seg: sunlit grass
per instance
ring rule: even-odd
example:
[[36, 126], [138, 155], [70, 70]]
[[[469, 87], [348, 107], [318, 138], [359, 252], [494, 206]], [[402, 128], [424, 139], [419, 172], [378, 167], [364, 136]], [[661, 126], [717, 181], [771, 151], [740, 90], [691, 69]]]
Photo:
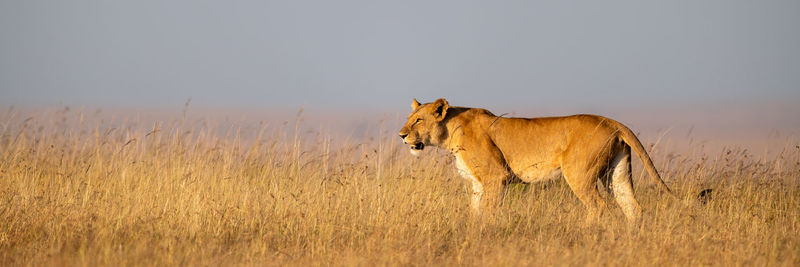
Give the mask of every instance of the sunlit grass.
[[74, 113], [41, 114], [28, 118], [12, 111], [4, 113], [0, 130], [0, 265], [152, 265], [209, 265], [226, 264], [279, 265], [525, 265], [536, 264], [561, 265], [800, 265], [800, 172], [798, 144], [788, 143], [783, 152], [772, 158], [758, 158], [740, 150], [729, 150], [718, 155], [686, 156], [657, 152], [654, 159], [668, 184], [681, 198], [693, 198], [703, 188], [714, 188], [713, 200], [704, 206], [684, 204], [670, 200], [635, 171], [636, 196], [645, 210], [644, 225], [631, 230], [615, 205], [597, 226], [582, 227], [585, 210], [563, 181], [511, 186], [501, 210], [480, 221], [470, 216], [468, 206], [469, 186], [455, 173], [450, 156], [430, 149], [421, 158], [412, 158], [389, 129], [370, 138], [336, 138], [323, 131], [306, 131], [294, 124], [245, 124], [178, 119], [151, 124], [132, 120], [109, 121]]

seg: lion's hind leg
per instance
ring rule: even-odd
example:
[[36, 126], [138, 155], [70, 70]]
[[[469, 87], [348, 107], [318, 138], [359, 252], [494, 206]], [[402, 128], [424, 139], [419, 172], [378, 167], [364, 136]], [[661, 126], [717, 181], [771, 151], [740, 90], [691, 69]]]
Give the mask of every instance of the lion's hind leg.
[[601, 198], [597, 189], [597, 179], [599, 171], [599, 168], [590, 166], [562, 166], [562, 174], [568, 184], [574, 193], [584, 205], [587, 209], [588, 213], [585, 223], [587, 225], [591, 225], [598, 221], [606, 209], [606, 202]]
[[629, 223], [638, 224], [641, 219], [642, 210], [637, 201], [634, 197], [634, 193], [631, 172], [631, 151], [629, 146], [624, 145], [624, 147], [617, 152], [612, 161], [610, 166], [612, 172], [611, 185], [610, 185], [615, 199], [617, 203], [621, 208]]

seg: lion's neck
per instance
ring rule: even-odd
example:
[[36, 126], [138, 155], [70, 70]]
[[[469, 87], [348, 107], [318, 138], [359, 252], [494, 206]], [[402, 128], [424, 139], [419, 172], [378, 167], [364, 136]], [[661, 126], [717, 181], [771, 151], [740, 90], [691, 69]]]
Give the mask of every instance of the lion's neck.
[[483, 109], [454, 107], [448, 110], [447, 120], [445, 124], [447, 132], [437, 146], [450, 150], [452, 152], [458, 151], [465, 135], [472, 135], [479, 134], [475, 131], [480, 131], [487, 128], [491, 120], [496, 117], [490, 111]]

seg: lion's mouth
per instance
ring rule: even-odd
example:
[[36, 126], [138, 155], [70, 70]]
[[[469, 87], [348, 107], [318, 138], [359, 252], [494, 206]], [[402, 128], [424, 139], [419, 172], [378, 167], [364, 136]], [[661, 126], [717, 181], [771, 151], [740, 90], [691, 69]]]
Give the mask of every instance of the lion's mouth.
[[424, 148], [424, 144], [420, 142], [412, 145], [411, 144], [411, 149], [414, 150], [423, 150]]

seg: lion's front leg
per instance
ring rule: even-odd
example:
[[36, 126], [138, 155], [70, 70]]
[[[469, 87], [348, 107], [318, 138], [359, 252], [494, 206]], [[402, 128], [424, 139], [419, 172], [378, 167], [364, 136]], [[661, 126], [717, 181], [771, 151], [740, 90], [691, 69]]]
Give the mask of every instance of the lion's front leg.
[[474, 215], [489, 214], [498, 206], [501, 200], [504, 189], [505, 180], [510, 177], [510, 173], [506, 168], [504, 163], [497, 159], [483, 159], [471, 157], [465, 153], [458, 153], [456, 156], [456, 166], [461, 175], [472, 183], [472, 192], [470, 200], [470, 207]]
[[476, 179], [472, 179], [472, 193], [471, 198], [470, 207], [474, 215], [480, 215], [481, 209], [484, 193], [484, 186]]
[[490, 214], [494, 213], [494, 209], [500, 206], [503, 198], [503, 194], [505, 187], [502, 183], [498, 183], [496, 182], [484, 184], [476, 180], [472, 181], [472, 190], [470, 206], [473, 215]]
[[480, 194], [481, 198], [477, 200], [473, 199], [473, 205], [476, 201], [479, 208], [478, 214], [482, 213], [489, 214], [494, 214], [496, 210], [500, 205], [502, 201], [505, 188], [503, 181], [504, 178], [502, 177], [486, 177], [485, 182], [481, 184], [482, 191]]

